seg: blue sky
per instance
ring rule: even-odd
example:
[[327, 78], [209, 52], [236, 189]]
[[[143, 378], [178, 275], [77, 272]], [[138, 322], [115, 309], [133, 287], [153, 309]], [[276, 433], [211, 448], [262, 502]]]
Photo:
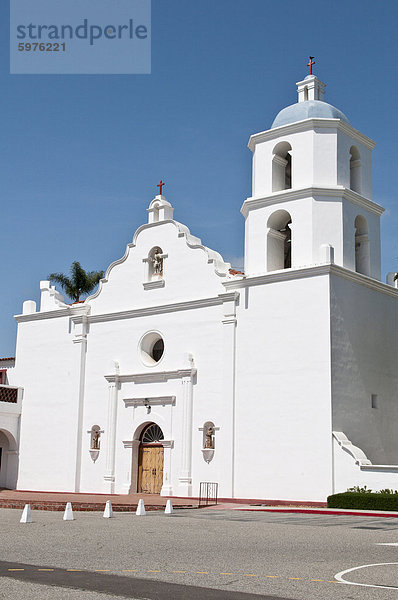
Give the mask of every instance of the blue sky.
[[2, 215], [0, 242], [2, 269], [0, 304], [0, 356], [14, 355], [16, 327], [12, 315], [20, 313], [24, 299], [39, 299], [39, 281], [54, 271], [67, 272], [73, 260], [79, 260], [87, 270], [103, 269], [122, 255], [136, 228], [146, 221], [146, 208], [157, 191], [156, 185], [161, 177], [167, 184], [163, 193], [175, 207], [175, 219], [187, 224], [205, 244], [219, 251], [237, 267], [243, 254], [244, 221], [239, 210], [251, 187], [251, 154], [246, 145], [250, 134], [267, 129], [280, 109], [296, 101], [296, 82], [307, 74], [306, 62], [310, 54], [317, 56], [314, 72], [327, 84], [325, 99], [345, 112], [353, 126], [378, 142], [374, 154], [374, 200], [387, 208], [382, 220], [383, 279], [386, 271], [398, 270], [396, 175], [398, 4], [395, 0], [284, 1], [256, 0], [152, 0], [152, 75], [9, 75], [9, 10], [4, 1], [0, 5], [0, 184]]

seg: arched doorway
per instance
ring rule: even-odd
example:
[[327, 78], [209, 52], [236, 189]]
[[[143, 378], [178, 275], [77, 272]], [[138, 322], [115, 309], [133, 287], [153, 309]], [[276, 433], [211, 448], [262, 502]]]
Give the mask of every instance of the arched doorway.
[[140, 444], [138, 458], [138, 478], [137, 493], [146, 493], [159, 494], [161, 490], [163, 482], [163, 473], [164, 449], [161, 440], [165, 439], [161, 429], [156, 423], [151, 423], [144, 428], [140, 437]]
[[0, 430], [0, 488], [15, 489], [16, 485], [18, 468], [18, 463], [17, 448], [15, 440], [11, 433], [5, 430]]

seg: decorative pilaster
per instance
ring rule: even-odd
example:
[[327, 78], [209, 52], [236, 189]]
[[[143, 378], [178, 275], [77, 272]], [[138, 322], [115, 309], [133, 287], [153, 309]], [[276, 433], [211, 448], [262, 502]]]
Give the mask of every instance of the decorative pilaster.
[[222, 383], [224, 415], [222, 431], [223, 439], [223, 447], [227, 449], [223, 457], [224, 462], [225, 476], [223, 487], [220, 491], [222, 495], [227, 496], [234, 497], [235, 449], [235, 398], [236, 376], [236, 307], [240, 294], [236, 291], [233, 299], [229, 299], [223, 303], [223, 352]]
[[78, 397], [77, 416], [76, 439], [75, 477], [75, 492], [80, 492], [81, 469], [82, 455], [82, 444], [84, 399], [87, 346], [88, 318], [89, 307], [87, 307], [87, 312], [80, 317], [79, 321], [76, 321], [72, 318], [75, 327], [74, 334], [73, 343], [80, 345], [79, 378]]
[[183, 416], [182, 439], [182, 445], [181, 468], [179, 479], [179, 494], [185, 496], [192, 496], [192, 475], [191, 471], [192, 467], [192, 422], [193, 400], [193, 384], [192, 375], [181, 378], [182, 390]]
[[106, 469], [104, 477], [105, 486], [107, 493], [114, 493], [115, 485], [115, 461], [116, 439], [117, 413], [117, 407], [119, 383], [118, 379], [119, 365], [115, 361], [115, 369], [116, 373], [113, 381], [108, 383], [109, 394], [107, 432], [106, 455]]
[[173, 494], [171, 483], [171, 451], [174, 445], [174, 440], [162, 440], [162, 445], [164, 449], [164, 455], [163, 478], [163, 483], [160, 494], [162, 496], [169, 496]]

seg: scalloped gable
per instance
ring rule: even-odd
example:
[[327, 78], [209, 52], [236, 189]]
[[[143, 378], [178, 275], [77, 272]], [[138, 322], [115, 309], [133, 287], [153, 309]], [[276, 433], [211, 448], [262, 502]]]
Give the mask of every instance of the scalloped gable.
[[[91, 304], [93, 312], [116, 311], [144, 305], [154, 305], [189, 298], [202, 298], [206, 296], [216, 295], [225, 291], [222, 283], [234, 277], [229, 272], [231, 265], [223, 260], [219, 253], [204, 246], [199, 238], [191, 234], [188, 227], [171, 219], [141, 225], [135, 232], [132, 242], [127, 245], [124, 256], [112, 263], [108, 268], [95, 293], [86, 299], [86, 303]], [[164, 260], [164, 286], [155, 286], [162, 289], [145, 289], [144, 284], [148, 282], [147, 273], [147, 260], [149, 253], [155, 247], [161, 247], [166, 256]]]

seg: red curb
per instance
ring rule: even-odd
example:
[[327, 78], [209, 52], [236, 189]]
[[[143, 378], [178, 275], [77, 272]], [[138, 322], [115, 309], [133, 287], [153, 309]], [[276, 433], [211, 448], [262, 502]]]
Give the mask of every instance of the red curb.
[[332, 515], [342, 515], [359, 516], [382, 517], [393, 517], [398, 518], [398, 512], [389, 513], [375, 512], [361, 512], [357, 511], [355, 512], [347, 510], [338, 511], [328, 510], [295, 509], [295, 508], [290, 509], [264, 508], [238, 508], [237, 511], [263, 512], [293, 513], [315, 514]]
[[[244, 498], [232, 498], [228, 497], [226, 498], [218, 497], [217, 500], [218, 504], [224, 503], [252, 505], [267, 506], [286, 506], [288, 507], [293, 506], [302, 507], [302, 506], [314, 508], [327, 508], [327, 502], [304, 501], [282, 500], [254, 499]], [[167, 496], [172, 499], [182, 499], [199, 501], [199, 497]]]

